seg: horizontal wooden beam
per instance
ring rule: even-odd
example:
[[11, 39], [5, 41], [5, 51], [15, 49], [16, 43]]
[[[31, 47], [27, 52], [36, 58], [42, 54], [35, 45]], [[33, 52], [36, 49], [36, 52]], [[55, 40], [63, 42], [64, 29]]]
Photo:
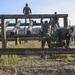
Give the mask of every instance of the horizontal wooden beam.
[[7, 35], [7, 39], [9, 37], [43, 37], [38, 34], [29, 34], [31, 35], [23, 34], [15, 34], [13, 35]]
[[12, 54], [17, 55], [38, 55], [49, 54], [47, 55], [54, 54], [75, 54], [75, 48], [69, 49], [71, 48], [43, 48], [45, 49], [39, 48], [6, 48], [4, 49], [0, 48], [0, 55], [14, 55]]
[[[21, 26], [28, 26], [30, 24], [28, 23], [21, 23], [20, 27]], [[13, 23], [9, 23], [8, 26], [15, 26], [17, 24]], [[41, 26], [41, 23], [36, 23], [32, 26]], [[1, 23], [0, 25], [1, 27]]]
[[28, 18], [48, 18], [53, 17], [57, 17], [61, 18], [66, 17], [69, 15], [67, 14], [55, 14], [57, 15], [51, 14], [34, 14], [28, 15], [18, 14], [20, 15], [12, 14], [14, 15], [8, 14], [10, 15], [6, 14], [2, 14], [4, 15], [0, 15], [0, 18], [2, 18], [2, 17], [6, 19], [11, 19], [18, 18], [22, 19], [21, 18], [23, 19]]
[[[40, 37], [26, 37], [24, 38], [19, 38], [19, 41], [25, 41], [29, 40], [27, 41], [32, 40], [39, 40], [37, 41], [41, 40], [40, 41], [44, 38]], [[10, 37], [12, 38], [7, 38], [7, 41], [15, 41], [15, 37]], [[0, 38], [0, 41], [2, 41], [2, 38]]]
[[[41, 35], [37, 34], [29, 34], [31, 35], [23, 34], [15, 34], [17, 33], [10, 35], [11, 34], [6, 35], [7, 38], [14, 37], [12, 38], [19, 37], [34, 37], [32, 38], [37, 37], [43, 37]], [[0, 37], [1, 39], [1, 35], [0, 33]]]

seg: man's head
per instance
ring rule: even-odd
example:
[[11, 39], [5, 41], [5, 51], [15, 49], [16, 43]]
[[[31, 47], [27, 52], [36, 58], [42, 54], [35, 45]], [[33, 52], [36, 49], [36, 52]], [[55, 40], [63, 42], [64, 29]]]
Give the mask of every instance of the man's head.
[[25, 6], [28, 7], [28, 4], [26, 2]]
[[45, 22], [46, 23], [48, 23], [47, 19]]
[[74, 28], [72, 27], [70, 27], [69, 32], [70, 35], [72, 35], [74, 30]]
[[57, 12], [54, 12], [54, 14], [57, 14]]

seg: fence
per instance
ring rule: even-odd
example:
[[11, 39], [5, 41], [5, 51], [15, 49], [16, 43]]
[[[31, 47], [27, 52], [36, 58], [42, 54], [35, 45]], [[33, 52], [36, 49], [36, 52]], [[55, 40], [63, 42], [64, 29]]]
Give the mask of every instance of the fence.
[[[68, 25], [68, 21], [67, 23], [68, 19], [68, 14], [55, 14], [57, 15], [51, 14], [33, 14], [29, 15], [0, 15], [1, 22], [0, 27], [1, 25], [1, 31], [2, 35], [1, 33], [2, 43], [2, 49], [0, 49], [0, 54], [41, 54], [45, 53], [43, 54], [56, 53], [75, 53], [73, 50], [74, 50], [74, 49], [71, 51], [67, 51], [67, 49], [62, 49], [62, 52], [61, 49], [57, 48], [59, 49], [45, 49], [39, 48], [33, 49], [25, 48], [27, 49], [21, 48], [22, 49], [18, 48], [20, 49], [16, 48], [17, 49], [13, 48], [14, 49], [10, 48], [7, 48], [7, 38], [15, 37], [16, 39], [16, 44], [17, 44], [19, 36], [20, 37], [33, 37], [31, 38], [36, 37], [41, 37], [37, 34], [29, 34], [31, 35], [25, 34], [18, 34], [18, 31], [17, 31], [19, 26], [27, 26], [30, 24], [28, 23], [20, 23], [22, 22], [17, 20], [20, 19], [40, 19], [40, 23], [35, 22], [34, 24], [35, 26], [39, 26], [40, 25], [41, 27], [42, 23], [41, 21], [44, 19], [50, 19], [54, 17], [63, 18], [64, 26], [65, 27], [69, 26]], [[7, 35], [6, 32], [6, 27], [9, 26], [14, 26], [15, 25], [14, 29], [13, 30], [10, 35]], [[15, 19], [15, 23], [8, 23], [10, 22], [4, 23], [6, 22], [4, 21], [8, 19]], [[17, 33], [16, 35], [15, 32], [17, 32]], [[34, 39], [35, 41], [35, 38]]]

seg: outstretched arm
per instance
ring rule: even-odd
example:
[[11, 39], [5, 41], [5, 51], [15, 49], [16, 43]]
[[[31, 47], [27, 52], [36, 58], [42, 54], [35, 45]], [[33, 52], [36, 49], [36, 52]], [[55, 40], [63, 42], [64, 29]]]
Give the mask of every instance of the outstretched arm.
[[30, 13], [32, 13], [31, 7], [30, 9], [29, 7]]
[[23, 9], [23, 14], [25, 10], [25, 6]]

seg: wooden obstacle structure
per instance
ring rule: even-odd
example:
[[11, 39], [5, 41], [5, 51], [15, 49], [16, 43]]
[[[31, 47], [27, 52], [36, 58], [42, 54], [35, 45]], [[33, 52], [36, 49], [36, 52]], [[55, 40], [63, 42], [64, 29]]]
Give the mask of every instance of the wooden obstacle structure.
[[[2, 43], [2, 48], [0, 50], [0, 54], [26, 54], [24, 55], [29, 54], [27, 55], [35, 54], [33, 55], [38, 54], [39, 55], [40, 54], [44, 54], [57, 53], [57, 54], [62, 53], [66, 53], [64, 54], [69, 53], [73, 53], [71, 54], [75, 53], [75, 50], [74, 52], [75, 49], [71, 49], [72, 50], [59, 48], [55, 49], [57, 48], [53, 49], [55, 48], [51, 49], [52, 48], [49, 49], [45, 48], [47, 49], [37, 48], [31, 48], [33, 49], [27, 48], [7, 48], [7, 38], [15, 37], [17, 42], [16, 43], [16, 45], [18, 41], [17, 40], [17, 38], [22, 37], [26, 37], [24, 38], [29, 37], [33, 37], [31, 38], [36, 37], [38, 38], [36, 38], [38, 41], [41, 37], [42, 40], [42, 37], [37, 34], [29, 34], [31, 35], [25, 34], [17, 34], [19, 33], [15, 34], [15, 32], [17, 32], [18, 27], [21, 26], [27, 26], [30, 24], [26, 23], [22, 23], [19, 21], [17, 20], [20, 19], [40, 19], [41, 20], [46, 19], [50, 19], [54, 17], [63, 18], [64, 27], [67, 27], [68, 25], [68, 21], [67, 23], [68, 19], [68, 14], [55, 14], [57, 15], [51, 14], [33, 14], [29, 15], [0, 15], [1, 23], [0, 25], [2, 30], [1, 31], [2, 35], [1, 33]], [[6, 29], [4, 29], [8, 26], [14, 26], [15, 25], [14, 29], [13, 30], [10, 35], [7, 35], [6, 33]], [[16, 25], [13, 23], [8, 23], [10, 22], [6, 23], [5, 22], [6, 19], [15, 19], [16, 21]], [[39, 25], [41, 26], [42, 22], [38, 23], [33, 24], [36, 26], [40, 26]], [[33, 39], [34, 41], [35, 39], [35, 38]]]

